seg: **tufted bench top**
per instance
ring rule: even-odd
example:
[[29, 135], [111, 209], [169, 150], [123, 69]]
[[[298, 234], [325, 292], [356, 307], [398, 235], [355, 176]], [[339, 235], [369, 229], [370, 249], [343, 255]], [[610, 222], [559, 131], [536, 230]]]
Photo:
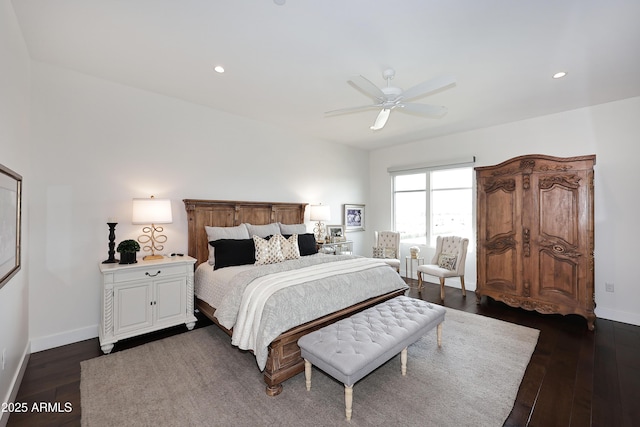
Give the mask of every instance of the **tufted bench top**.
[[301, 337], [298, 342], [302, 357], [311, 363], [347, 386], [353, 384], [390, 359], [444, 321], [446, 311], [444, 307], [406, 296], [399, 296]]

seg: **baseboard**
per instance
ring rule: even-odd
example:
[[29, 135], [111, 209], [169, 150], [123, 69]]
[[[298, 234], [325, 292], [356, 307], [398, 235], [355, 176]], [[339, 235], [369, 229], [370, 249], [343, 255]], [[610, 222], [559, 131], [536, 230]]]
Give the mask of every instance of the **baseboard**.
[[[24, 350], [21, 363], [15, 374], [11, 384], [10, 390], [8, 396], [1, 402], [15, 402], [23, 377], [27, 367], [30, 355], [30, 347], [28, 342]], [[0, 427], [4, 427], [7, 425], [10, 414], [9, 412], [2, 411], [0, 414]]]
[[31, 352], [33, 353], [73, 343], [98, 337], [98, 325], [94, 325], [74, 330], [38, 338], [31, 338]]
[[[460, 289], [462, 288], [460, 279], [457, 277], [453, 277], [445, 279], [445, 287], [451, 287]], [[475, 291], [476, 287], [476, 282], [470, 282], [465, 280], [465, 291]], [[426, 276], [430, 278], [425, 280], [423, 275], [424, 282], [427, 285], [441, 286], [439, 282], [433, 281], [433, 276]]]
[[599, 318], [625, 323], [637, 326], [640, 326], [640, 314], [611, 309], [601, 306], [597, 306], [595, 312], [596, 316]]

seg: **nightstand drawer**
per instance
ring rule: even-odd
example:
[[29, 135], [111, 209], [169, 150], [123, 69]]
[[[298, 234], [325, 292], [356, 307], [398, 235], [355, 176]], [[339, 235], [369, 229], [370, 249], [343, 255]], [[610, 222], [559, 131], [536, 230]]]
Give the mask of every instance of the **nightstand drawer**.
[[184, 275], [186, 272], [185, 264], [179, 265], [165, 265], [149, 266], [142, 268], [136, 268], [116, 271], [113, 276], [113, 283], [125, 282], [151, 278], [161, 278], [176, 275]]

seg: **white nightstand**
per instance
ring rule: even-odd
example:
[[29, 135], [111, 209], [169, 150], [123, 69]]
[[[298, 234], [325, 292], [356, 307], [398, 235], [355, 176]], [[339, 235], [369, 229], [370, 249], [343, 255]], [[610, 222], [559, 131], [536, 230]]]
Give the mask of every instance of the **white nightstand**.
[[184, 323], [190, 331], [195, 325], [196, 319], [194, 315], [194, 267], [195, 259], [187, 256], [176, 256], [159, 260], [147, 261], [139, 260], [134, 264], [100, 264], [100, 270], [103, 276], [102, 313], [99, 338], [102, 351], [106, 354], [110, 353], [116, 341]]

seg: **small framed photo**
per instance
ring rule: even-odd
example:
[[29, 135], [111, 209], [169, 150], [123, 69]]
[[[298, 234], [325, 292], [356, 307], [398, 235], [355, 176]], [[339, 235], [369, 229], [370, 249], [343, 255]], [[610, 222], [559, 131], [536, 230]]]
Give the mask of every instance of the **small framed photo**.
[[346, 231], [365, 231], [365, 205], [359, 204], [344, 204], [344, 219], [345, 223]]
[[327, 236], [330, 240], [330, 243], [341, 242], [346, 240], [344, 228], [342, 225], [327, 225]]

